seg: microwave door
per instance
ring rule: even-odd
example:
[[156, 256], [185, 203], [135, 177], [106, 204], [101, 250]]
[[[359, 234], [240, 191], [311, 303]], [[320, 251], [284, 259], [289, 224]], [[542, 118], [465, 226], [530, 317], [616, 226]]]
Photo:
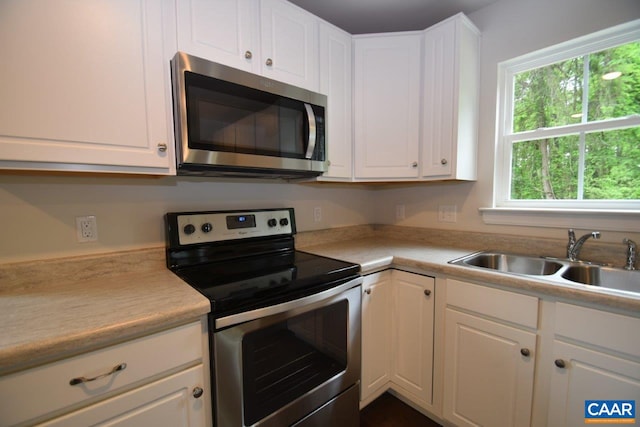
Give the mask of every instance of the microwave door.
[[311, 159], [313, 155], [315, 149], [316, 141], [316, 125], [315, 114], [310, 104], [304, 103], [305, 110], [307, 115], [308, 125], [308, 136], [307, 140], [308, 144], [305, 156], [306, 159]]

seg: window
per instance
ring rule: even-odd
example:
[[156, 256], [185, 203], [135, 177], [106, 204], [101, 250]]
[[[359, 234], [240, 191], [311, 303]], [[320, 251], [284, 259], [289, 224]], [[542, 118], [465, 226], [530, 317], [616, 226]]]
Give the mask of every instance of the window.
[[500, 64], [501, 89], [495, 195], [495, 207], [578, 209], [640, 210], [640, 20]]

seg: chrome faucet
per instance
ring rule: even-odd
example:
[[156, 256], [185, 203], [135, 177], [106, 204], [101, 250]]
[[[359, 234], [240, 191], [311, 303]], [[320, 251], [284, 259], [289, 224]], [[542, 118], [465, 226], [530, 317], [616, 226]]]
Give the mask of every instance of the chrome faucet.
[[596, 240], [600, 238], [600, 232], [596, 231], [586, 234], [582, 236], [576, 240], [574, 230], [569, 228], [568, 233], [569, 241], [567, 245], [567, 258], [571, 261], [578, 261], [578, 255], [582, 247], [586, 240], [592, 237]]
[[627, 238], [623, 238], [623, 243], [627, 244], [626, 260], [625, 269], [628, 270], [635, 270], [636, 254], [637, 254], [636, 247], [636, 243], [632, 240]]

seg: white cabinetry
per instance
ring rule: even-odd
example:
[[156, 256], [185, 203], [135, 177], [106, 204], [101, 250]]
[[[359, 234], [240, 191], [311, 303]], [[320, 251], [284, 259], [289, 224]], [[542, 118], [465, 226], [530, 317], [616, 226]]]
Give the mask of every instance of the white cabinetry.
[[538, 302], [537, 298], [448, 279], [446, 292], [444, 400], [443, 414], [445, 419], [459, 426], [521, 426], [530, 425], [534, 379]]
[[422, 407], [430, 406], [432, 401], [433, 355], [435, 280], [430, 277], [394, 270], [393, 277], [392, 346], [392, 380], [395, 389], [411, 399]]
[[435, 180], [442, 179], [476, 180], [477, 139], [479, 98], [479, 31], [464, 15], [459, 14], [424, 31], [424, 53], [422, 135], [421, 176], [425, 179]]
[[553, 344], [553, 361], [548, 406], [548, 427], [581, 425], [585, 417], [585, 400], [636, 400], [636, 405], [640, 397], [640, 319], [557, 302], [555, 337]]
[[420, 109], [421, 55], [421, 33], [394, 33], [354, 37], [354, 128], [355, 178], [374, 180], [418, 178]]
[[86, 1], [61, 0], [54, 2], [39, 0], [13, 0], [1, 2], [0, 11], [0, 50], [3, 56], [3, 64], [0, 68], [0, 168], [168, 174], [174, 173], [173, 144], [168, 61], [175, 46], [166, 45], [163, 33], [170, 7], [167, 1], [136, 0]]
[[318, 40], [319, 19], [285, 0], [177, 0], [177, 28], [178, 50], [233, 67], [248, 71], [318, 92], [319, 86], [318, 57], [319, 53]]
[[391, 271], [387, 270], [382, 272], [365, 276], [363, 280], [362, 317], [362, 360], [361, 383], [361, 401], [366, 404], [373, 400], [387, 390], [390, 378], [391, 360], [391, 298], [392, 292]]
[[353, 170], [352, 163], [352, 66], [351, 49], [352, 41], [351, 35], [325, 22], [320, 22], [320, 92], [326, 94], [328, 98], [326, 132], [327, 130], [327, 152], [329, 163], [328, 171], [319, 179], [351, 179]]
[[363, 287], [362, 335], [363, 345], [361, 406], [365, 406], [381, 394], [390, 388], [423, 408], [429, 408], [432, 403], [433, 347], [434, 298], [435, 298], [434, 278], [395, 270], [388, 270], [381, 273], [365, 276]]
[[206, 336], [202, 324], [197, 322], [152, 335], [27, 370], [3, 376], [0, 380], [0, 426], [10, 426], [23, 423], [39, 422], [44, 426], [80, 426], [104, 424], [122, 426], [161, 425], [200, 427], [210, 425], [211, 403], [209, 398], [210, 390], [207, 372]]

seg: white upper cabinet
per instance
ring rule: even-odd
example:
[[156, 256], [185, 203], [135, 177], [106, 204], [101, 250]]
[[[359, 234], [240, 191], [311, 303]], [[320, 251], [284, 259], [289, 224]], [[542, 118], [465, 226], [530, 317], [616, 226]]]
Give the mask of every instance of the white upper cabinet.
[[419, 175], [419, 150], [421, 59], [421, 33], [394, 33], [354, 37], [354, 112], [355, 178], [373, 180], [402, 179], [410, 178], [417, 179]]
[[250, 72], [260, 73], [260, 50], [259, 27], [257, 10], [258, 4], [256, 0], [176, 0], [178, 50], [206, 59]]
[[318, 57], [319, 48], [318, 43], [318, 35], [319, 19], [313, 15], [284, 0], [262, 0], [260, 4], [261, 20], [262, 74], [267, 77], [286, 82], [317, 92], [319, 88]]
[[431, 180], [453, 179], [462, 180], [476, 180], [479, 73], [479, 31], [464, 15], [459, 14], [424, 31], [424, 57], [423, 92], [421, 177]]
[[8, 0], [0, 3], [0, 50], [4, 58], [0, 70], [0, 168], [168, 174], [175, 173], [170, 96], [169, 54], [176, 46], [166, 46], [163, 31], [170, 8], [167, 2], [143, 0], [82, 1]]
[[177, 28], [178, 50], [206, 59], [315, 91], [319, 90], [318, 54], [319, 56], [318, 36], [319, 18], [284, 0], [177, 0]]
[[326, 128], [327, 132], [327, 154], [329, 162], [329, 170], [320, 178], [339, 179], [344, 180], [352, 177], [352, 84], [351, 48], [352, 42], [351, 35], [325, 22], [321, 22], [320, 27], [320, 92], [327, 95], [328, 99]]

